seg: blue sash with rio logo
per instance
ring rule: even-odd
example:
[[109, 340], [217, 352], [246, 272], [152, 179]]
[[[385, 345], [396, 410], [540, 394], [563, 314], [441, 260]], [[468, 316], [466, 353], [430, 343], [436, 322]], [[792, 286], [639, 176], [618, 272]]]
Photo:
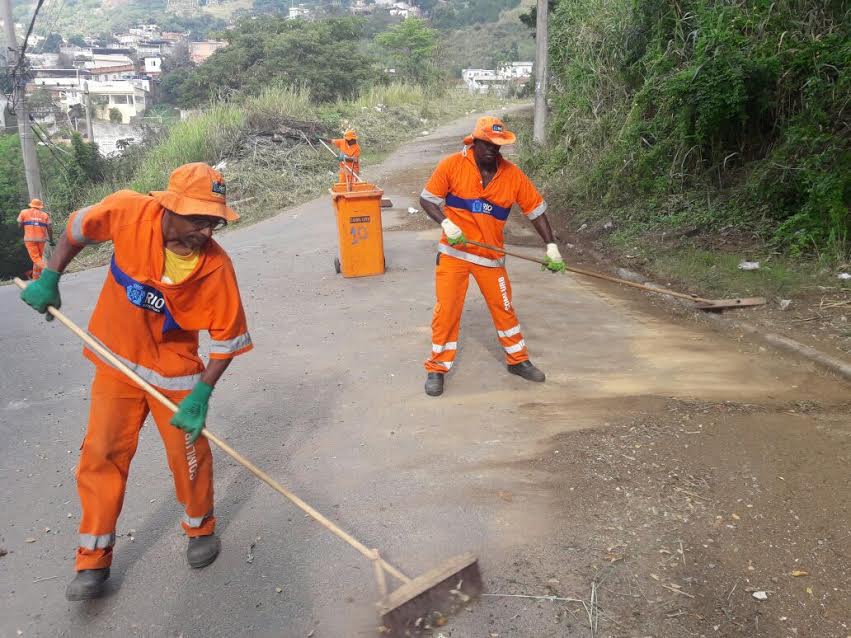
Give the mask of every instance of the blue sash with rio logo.
[[153, 287], [142, 284], [125, 273], [119, 268], [113, 254], [110, 265], [110, 273], [117, 283], [125, 289], [128, 301], [133, 305], [141, 309], [164, 315], [165, 319], [162, 330], [163, 334], [170, 330], [181, 328], [168, 310], [163, 293]]

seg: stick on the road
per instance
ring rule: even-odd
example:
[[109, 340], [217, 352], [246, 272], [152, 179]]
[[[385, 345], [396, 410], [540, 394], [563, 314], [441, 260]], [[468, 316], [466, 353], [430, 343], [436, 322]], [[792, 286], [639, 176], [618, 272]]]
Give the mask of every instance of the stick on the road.
[[[645, 291], [667, 295], [688, 300], [697, 303], [698, 308], [705, 310], [763, 305], [767, 304], [765, 298], [760, 297], [727, 299], [710, 299], [646, 285], [618, 278], [601, 273], [569, 266], [565, 266], [566, 271], [640, 289]], [[472, 240], [466, 238], [466, 242], [480, 247], [514, 257], [546, 266], [548, 262], [544, 260]]]
[[[379, 608], [390, 637], [402, 636], [415, 625], [417, 619], [429, 611], [443, 610], [447, 613], [454, 611], [456, 592], [460, 590], [469, 598], [481, 594], [482, 582], [476, 557], [468, 553], [457, 556], [427, 573], [412, 579], [381, 557], [377, 550], [370, 549], [312, 507], [236, 451], [215, 434], [205, 427], [201, 434], [261, 480], [285, 497], [326, 529], [350, 545], [379, 568], [401, 581], [404, 585], [388, 595], [383, 575], [375, 573], [381, 598]], [[47, 312], [70, 330], [90, 348], [133, 381], [168, 409], [175, 413], [179, 407], [121, 361], [106, 347], [53, 306], [48, 306]], [[16, 277], [13, 282], [22, 290], [28, 285]]]

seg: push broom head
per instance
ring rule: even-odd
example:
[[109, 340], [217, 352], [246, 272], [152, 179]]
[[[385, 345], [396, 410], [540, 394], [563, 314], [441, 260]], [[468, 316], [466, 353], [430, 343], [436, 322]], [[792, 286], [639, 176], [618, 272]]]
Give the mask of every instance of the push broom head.
[[384, 634], [393, 638], [419, 636], [422, 632], [441, 626], [447, 622], [447, 617], [466, 605], [472, 599], [480, 595], [483, 587], [477, 559], [473, 554], [467, 553], [455, 557], [426, 573], [419, 576], [390, 593], [379, 605], [379, 611], [382, 617]]

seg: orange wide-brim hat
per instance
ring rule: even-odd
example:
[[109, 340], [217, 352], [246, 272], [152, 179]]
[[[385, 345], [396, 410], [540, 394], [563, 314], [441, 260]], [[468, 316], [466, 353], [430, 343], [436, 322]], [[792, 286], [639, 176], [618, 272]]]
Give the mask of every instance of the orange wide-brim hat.
[[489, 116], [479, 118], [472, 133], [464, 138], [464, 144], [468, 146], [472, 144], [475, 139], [480, 139], [498, 145], [507, 145], [516, 143], [516, 135], [508, 130], [502, 120], [498, 118]]
[[353, 129], [349, 129], [344, 132], [343, 139], [346, 140], [357, 140], [357, 134], [355, 130]]
[[30, 201], [29, 206], [30, 208], [41, 209], [43, 208], [43, 201], [37, 198], [35, 198]]
[[226, 205], [226, 188], [223, 174], [204, 163], [196, 162], [180, 166], [171, 173], [166, 191], [154, 191], [150, 193], [162, 206], [179, 215], [199, 215], [217, 217], [230, 221], [239, 220], [239, 215]]

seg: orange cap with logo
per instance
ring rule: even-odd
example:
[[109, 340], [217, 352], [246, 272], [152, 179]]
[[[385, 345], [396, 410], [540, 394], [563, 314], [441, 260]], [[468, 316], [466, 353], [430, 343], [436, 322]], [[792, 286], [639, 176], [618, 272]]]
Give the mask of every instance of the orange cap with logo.
[[29, 204], [30, 209], [31, 208], [42, 209], [43, 207], [43, 201], [37, 198], [33, 198]]
[[357, 140], [357, 134], [355, 130], [353, 129], [349, 129], [344, 132], [343, 139], [346, 140]]
[[181, 165], [171, 173], [166, 191], [154, 191], [150, 193], [162, 206], [179, 215], [199, 215], [219, 217], [231, 222], [239, 219], [239, 215], [226, 205], [226, 188], [224, 178], [220, 172], [201, 162]]
[[471, 134], [464, 138], [464, 144], [469, 146], [473, 143], [474, 139], [480, 139], [498, 145], [506, 145], [516, 143], [516, 135], [508, 130], [501, 119], [490, 116], [483, 116], [477, 120], [476, 126]]

